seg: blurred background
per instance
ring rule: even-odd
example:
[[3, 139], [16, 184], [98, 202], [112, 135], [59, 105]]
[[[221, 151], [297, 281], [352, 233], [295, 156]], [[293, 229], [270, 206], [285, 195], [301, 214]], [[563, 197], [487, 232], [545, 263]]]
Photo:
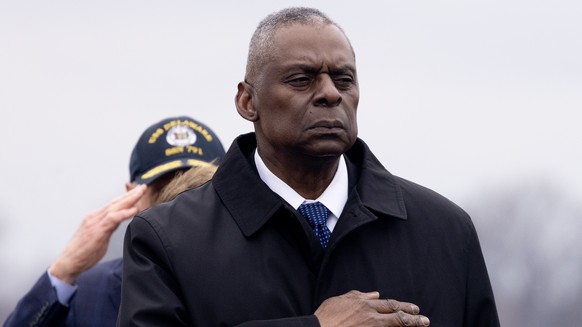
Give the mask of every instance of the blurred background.
[[[212, 127], [227, 148], [236, 136], [253, 128], [237, 114], [233, 102], [237, 82], [243, 79], [248, 41], [258, 22], [271, 12], [294, 4], [320, 8], [343, 26], [356, 51], [360, 84], [359, 134], [391, 172], [435, 190], [462, 206], [472, 217], [480, 235], [503, 326], [575, 326], [582, 318], [582, 242], [579, 235], [582, 231], [582, 118], [582, 2], [574, 0], [399, 1], [150, 1], [146, 0], [54, 1], [1, 0], [0, 5], [0, 299], [0, 322], [4, 320], [16, 303], [57, 256], [86, 214], [124, 192], [130, 152], [141, 132], [151, 124], [168, 116], [188, 114]], [[107, 258], [120, 256], [125, 224], [114, 235]]]

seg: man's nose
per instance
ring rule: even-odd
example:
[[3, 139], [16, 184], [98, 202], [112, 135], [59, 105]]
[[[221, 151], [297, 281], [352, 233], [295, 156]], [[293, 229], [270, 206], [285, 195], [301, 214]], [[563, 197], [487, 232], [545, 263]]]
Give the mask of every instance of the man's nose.
[[342, 100], [342, 96], [335, 84], [333, 80], [329, 74], [319, 74], [317, 78], [316, 87], [315, 103], [317, 106], [332, 107], [338, 106]]

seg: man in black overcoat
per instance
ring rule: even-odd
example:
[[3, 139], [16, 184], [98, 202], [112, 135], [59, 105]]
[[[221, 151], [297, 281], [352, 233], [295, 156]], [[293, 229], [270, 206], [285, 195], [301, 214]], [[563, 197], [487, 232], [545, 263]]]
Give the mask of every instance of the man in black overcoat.
[[135, 217], [126, 232], [121, 307], [117, 326], [399, 326], [494, 327], [499, 325], [493, 294], [476, 232], [468, 215], [460, 208], [435, 192], [389, 173], [357, 135], [357, 113], [359, 90], [354, 50], [342, 29], [325, 14], [310, 8], [288, 8], [270, 15], [260, 23], [251, 40], [245, 79], [239, 83], [235, 101], [238, 114], [254, 124], [254, 132], [238, 137], [232, 144], [213, 179], [203, 186], [183, 193], [173, 201], [149, 209]]

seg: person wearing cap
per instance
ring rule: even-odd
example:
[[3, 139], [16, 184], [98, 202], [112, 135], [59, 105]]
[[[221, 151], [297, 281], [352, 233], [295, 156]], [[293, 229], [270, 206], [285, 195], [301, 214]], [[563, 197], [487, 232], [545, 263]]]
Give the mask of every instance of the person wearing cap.
[[357, 117], [359, 90], [354, 50], [343, 30], [325, 14], [313, 8], [287, 8], [269, 15], [260, 22], [251, 39], [244, 81], [238, 82], [235, 106], [240, 116], [253, 123], [254, 132], [239, 136], [232, 144], [210, 182], [182, 193], [173, 200], [136, 215], [127, 228], [124, 243], [123, 281], [118, 327], [174, 326], [300, 326], [304, 327], [393, 326], [499, 327], [493, 294], [476, 232], [469, 216], [460, 208], [436, 192], [389, 173], [358, 135]]
[[96, 264], [105, 254], [111, 235], [123, 221], [155, 204], [168, 199], [187, 188], [198, 186], [210, 179], [217, 165], [224, 155], [224, 148], [216, 135], [208, 126], [187, 116], [180, 116], [161, 120], [144, 131], [138, 140], [131, 154], [129, 167], [131, 180], [125, 184], [127, 193], [113, 200], [102, 208], [87, 215], [63, 251], [40, 278], [29, 292], [20, 300], [15, 309], [4, 323], [4, 327], [39, 326], [92, 326], [99, 327], [116, 325], [120, 296], [122, 258]]

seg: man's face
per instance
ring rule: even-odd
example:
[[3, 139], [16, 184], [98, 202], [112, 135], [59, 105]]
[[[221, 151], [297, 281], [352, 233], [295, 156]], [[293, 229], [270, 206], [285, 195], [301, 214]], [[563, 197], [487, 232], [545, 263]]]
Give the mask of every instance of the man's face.
[[311, 157], [334, 156], [340, 155], [352, 146], [357, 136], [357, 125], [356, 112], [359, 99], [355, 60], [351, 47], [343, 33], [333, 25], [295, 25], [278, 29], [274, 37], [275, 42], [271, 51], [271, 56], [257, 75], [248, 78], [254, 92], [252, 103], [257, 113], [255, 128], [260, 154], [270, 157], [283, 153], [294, 155], [306, 155]]

